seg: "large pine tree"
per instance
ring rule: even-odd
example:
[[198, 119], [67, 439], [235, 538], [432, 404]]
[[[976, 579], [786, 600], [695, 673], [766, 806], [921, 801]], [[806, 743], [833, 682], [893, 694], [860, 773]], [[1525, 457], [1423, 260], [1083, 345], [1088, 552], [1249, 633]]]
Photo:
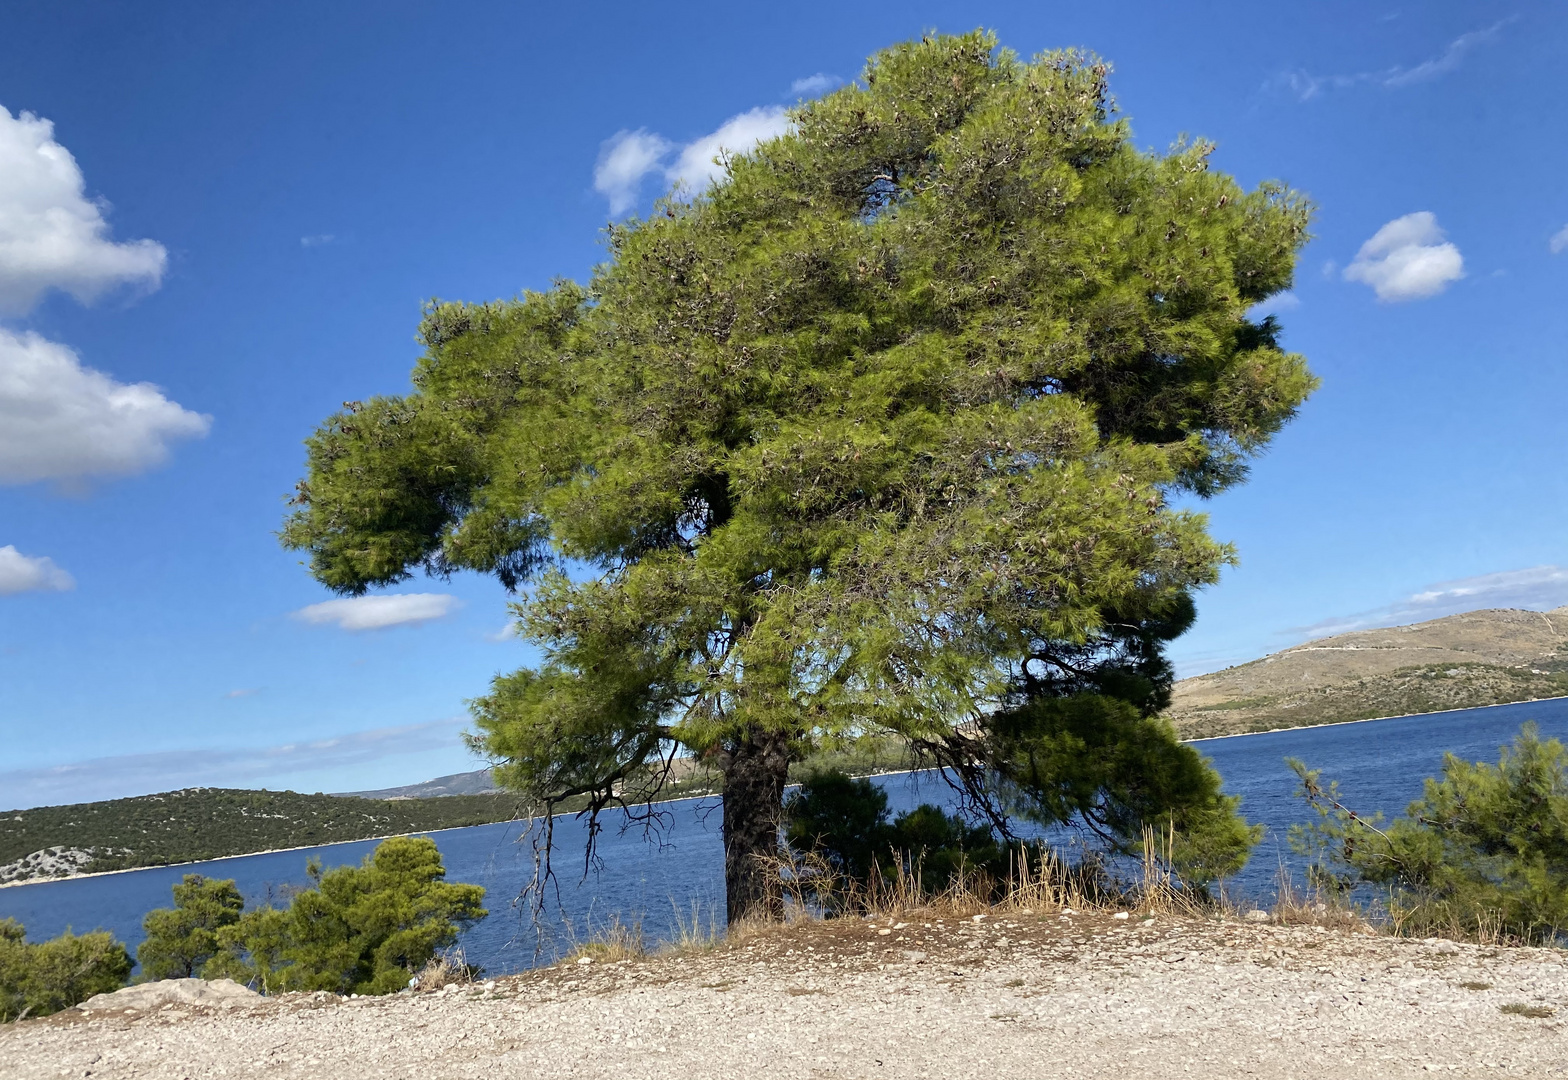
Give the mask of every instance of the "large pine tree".
[[671, 195], [648, 217], [611, 226], [608, 258], [586, 287], [568, 282], [506, 303], [431, 305], [411, 394], [350, 405], [309, 439], [309, 470], [283, 534], [325, 585], [349, 595], [426, 571], [480, 570], [521, 591], [515, 615], [544, 662], [498, 679], [475, 706], [478, 747], [502, 763], [497, 778], [548, 806], [586, 794], [593, 810], [651, 796], [675, 747], [700, 755], [722, 773], [729, 917], [767, 910], [777, 897], [764, 857], [774, 851], [788, 763], [818, 740], [855, 732], [893, 733], [952, 772], [1005, 829], [1004, 805], [1047, 821], [1076, 817], [1124, 848], [1150, 823], [1194, 837], [1191, 865], [1217, 873], [1244, 857], [1247, 835], [1207, 766], [1158, 719], [1172, 679], [1162, 647], [1192, 621], [1191, 591], [1214, 581], [1231, 553], [1171, 499], [1230, 487], [1315, 385], [1302, 359], [1279, 348], [1276, 325], [1248, 311], [1289, 284], [1310, 214], [1304, 198], [1274, 183], [1249, 192], [1208, 167], [1209, 144], [1183, 144], [1162, 155], [1136, 150], [1108, 95], [1106, 65], [1071, 51], [1022, 62], [981, 32], [901, 44], [872, 57], [860, 81], [795, 109], [791, 132], [732, 159], [711, 190]]

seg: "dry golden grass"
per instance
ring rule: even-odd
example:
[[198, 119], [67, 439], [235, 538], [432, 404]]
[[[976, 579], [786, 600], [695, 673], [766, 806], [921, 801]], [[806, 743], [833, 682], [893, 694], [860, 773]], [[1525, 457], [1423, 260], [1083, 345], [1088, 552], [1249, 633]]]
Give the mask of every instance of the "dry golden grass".
[[447, 986], [468, 984], [474, 982], [474, 970], [467, 962], [461, 947], [455, 947], [431, 958], [417, 974], [410, 986], [421, 992], [439, 990]]

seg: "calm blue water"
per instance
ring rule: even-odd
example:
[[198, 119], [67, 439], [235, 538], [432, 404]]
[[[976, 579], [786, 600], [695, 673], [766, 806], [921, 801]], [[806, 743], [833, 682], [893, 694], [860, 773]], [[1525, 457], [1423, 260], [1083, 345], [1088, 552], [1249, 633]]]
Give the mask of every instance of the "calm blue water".
[[[613, 920], [640, 925], [649, 942], [673, 937], [679, 920], [708, 926], [723, 921], [722, 856], [716, 799], [669, 803], [666, 826], [651, 843], [639, 826], [619, 834], [612, 824], [601, 837], [602, 865], [583, 876], [581, 825], [569, 818], [556, 824], [559, 901], [553, 888], [541, 935], [525, 906], [513, 902], [532, 870], [532, 849], [518, 824], [497, 824], [435, 833], [450, 880], [485, 885], [490, 917], [465, 933], [461, 942], [469, 959], [494, 975], [519, 970], [548, 959]], [[1284, 835], [1290, 824], [1306, 820], [1311, 813], [1299, 799], [1284, 757], [1297, 757], [1339, 782], [1350, 806], [1395, 815], [1420, 794], [1423, 778], [1439, 772], [1445, 750], [1470, 760], [1496, 760], [1498, 747], [1510, 741], [1525, 720], [1536, 720], [1543, 736], [1568, 740], [1568, 698], [1551, 701], [1202, 741], [1196, 744], [1219, 770], [1230, 793], [1241, 795], [1244, 815], [1269, 827], [1248, 868], [1229, 885], [1232, 894], [1266, 896], [1281, 863], [1293, 863]], [[13, 916], [24, 924], [32, 941], [54, 936], [65, 930], [108, 929], [134, 949], [142, 937], [140, 923], [147, 910], [171, 904], [170, 888], [186, 872], [233, 879], [253, 904], [306, 884], [305, 861], [314, 854], [328, 867], [357, 863], [376, 846], [374, 840], [0, 889], [0, 917]], [[934, 773], [883, 777], [895, 813], [923, 801], [951, 803], [951, 793]]]

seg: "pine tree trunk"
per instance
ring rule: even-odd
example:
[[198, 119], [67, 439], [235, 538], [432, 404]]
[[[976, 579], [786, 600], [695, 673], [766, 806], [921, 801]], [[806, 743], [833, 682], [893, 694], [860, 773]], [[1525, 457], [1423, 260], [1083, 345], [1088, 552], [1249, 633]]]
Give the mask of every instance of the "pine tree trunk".
[[776, 917], [782, 914], [782, 898], [774, 860], [778, 850], [778, 839], [789, 760], [789, 739], [782, 734], [750, 735], [730, 748], [724, 768], [723, 821], [727, 918], [730, 926], [747, 917]]

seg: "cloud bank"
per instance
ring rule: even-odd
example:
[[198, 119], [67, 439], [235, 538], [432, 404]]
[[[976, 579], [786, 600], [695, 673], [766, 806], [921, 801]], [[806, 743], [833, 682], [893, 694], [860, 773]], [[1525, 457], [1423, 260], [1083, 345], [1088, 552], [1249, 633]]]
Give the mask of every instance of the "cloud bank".
[[131, 796], [196, 786], [252, 787], [270, 779], [320, 771], [343, 770], [399, 754], [450, 749], [458, 744], [459, 734], [468, 721], [461, 717], [419, 724], [387, 727], [320, 740], [296, 742], [268, 747], [220, 750], [196, 749], [97, 758], [64, 765], [0, 772], [0, 798], [8, 809]]
[[1393, 303], [1425, 298], [1439, 294], [1452, 282], [1464, 276], [1462, 254], [1453, 243], [1447, 241], [1432, 212], [1422, 211], [1403, 216], [1387, 223], [1362, 245], [1355, 259], [1343, 272], [1345, 280], [1362, 282], [1373, 288], [1379, 300]]
[[132, 475], [165, 463], [174, 441], [206, 435], [212, 419], [182, 408], [149, 383], [124, 384], [99, 371], [84, 367], [71, 349], [32, 333], [17, 334], [0, 327], [0, 484], [21, 484], [47, 480], [67, 482], [88, 478]]
[[88, 304], [110, 289], [127, 284], [153, 290], [160, 284], [167, 262], [166, 249], [152, 240], [113, 242], [103, 212], [106, 204], [86, 198], [84, 178], [72, 154], [54, 139], [52, 122], [24, 112], [14, 116], [0, 105], [0, 313], [25, 314], [51, 289], [61, 290]]
[[334, 625], [346, 631], [357, 632], [385, 629], [398, 626], [415, 625], [444, 617], [460, 607], [462, 603], [455, 597], [444, 594], [417, 593], [365, 596], [332, 600], [307, 606], [293, 613], [296, 619], [312, 625]]
[[23, 554], [13, 545], [0, 546], [0, 596], [32, 592], [69, 591], [75, 587], [75, 582], [71, 575], [59, 567], [48, 557], [30, 557]]
[[713, 132], [680, 146], [646, 129], [620, 131], [603, 143], [594, 174], [594, 189], [608, 199], [611, 215], [618, 216], [635, 207], [645, 178], [659, 171], [670, 185], [682, 187], [689, 196], [699, 194], [724, 173], [723, 158], [750, 152], [756, 145], [785, 133], [790, 123], [784, 107], [759, 107], [730, 118]]
[[1568, 569], [1550, 564], [1525, 569], [1498, 572], [1434, 584], [1391, 605], [1350, 616], [1330, 619], [1290, 632], [1311, 637], [1322, 637], [1354, 630], [1407, 624], [1480, 609], [1507, 608], [1546, 610], [1568, 604]]

